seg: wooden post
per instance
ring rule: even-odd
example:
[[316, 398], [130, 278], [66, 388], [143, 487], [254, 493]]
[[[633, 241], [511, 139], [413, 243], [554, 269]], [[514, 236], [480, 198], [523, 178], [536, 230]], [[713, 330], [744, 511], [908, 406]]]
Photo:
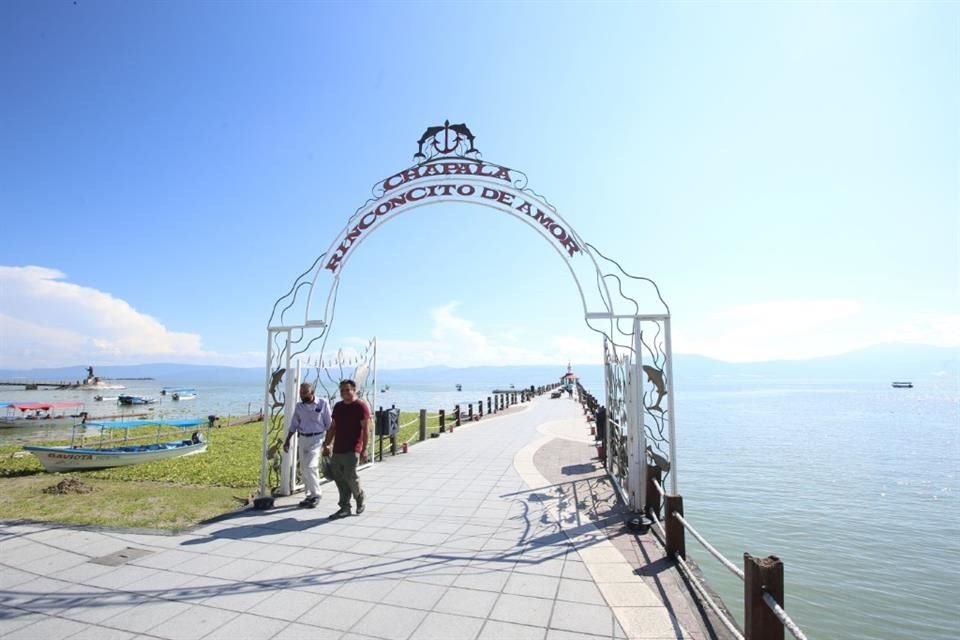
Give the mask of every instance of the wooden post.
[[444, 434], [445, 430], [445, 410], [440, 408], [439, 413], [439, 432]]
[[645, 511], [649, 514], [654, 514], [659, 520], [660, 516], [660, 503], [662, 497], [654, 482], [661, 483], [661, 471], [659, 467], [647, 464], [647, 486]]
[[493, 413], [491, 396], [490, 398], [488, 395], [487, 402], [487, 414], [489, 415]]
[[460, 406], [459, 404], [455, 406], [455, 425], [459, 427], [460, 425], [461, 427], [461, 411]]
[[746, 640], [784, 640], [784, 629], [783, 625], [764, 601], [762, 595], [765, 590], [783, 607], [784, 598], [783, 585], [783, 563], [777, 556], [770, 556], [761, 559], [744, 552], [744, 628]]
[[478, 417], [481, 418], [483, 417], [483, 400], [481, 399], [478, 403]]
[[474, 408], [473, 403], [469, 403], [468, 408], [468, 422], [472, 422], [474, 419]]
[[426, 440], [427, 436], [427, 415], [425, 409], [421, 409], [419, 413], [419, 429], [418, 440], [422, 441]]
[[674, 517], [674, 513], [679, 513], [682, 517], [683, 513], [683, 501], [681, 496], [670, 496], [664, 496], [664, 521], [666, 536], [666, 549], [668, 557], [673, 559], [676, 553], [685, 559], [685, 530], [681, 522]]
[[[379, 458], [374, 457], [382, 462], [383, 450], [383, 435], [381, 431], [377, 436], [379, 447]], [[381, 421], [380, 417], [383, 411], [382, 406], [375, 411], [375, 433], [377, 432]]]

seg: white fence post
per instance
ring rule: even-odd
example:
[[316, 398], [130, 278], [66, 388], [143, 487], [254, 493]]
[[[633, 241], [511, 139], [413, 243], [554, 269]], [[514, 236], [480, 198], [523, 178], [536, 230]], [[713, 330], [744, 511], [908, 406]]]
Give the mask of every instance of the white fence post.
[[[284, 435], [288, 430], [295, 408], [298, 392], [297, 385], [299, 381], [299, 369], [295, 375], [291, 368], [291, 330], [286, 331], [286, 343], [284, 351], [285, 372], [284, 381], [285, 396], [283, 421]], [[283, 496], [291, 496], [293, 480], [292, 468], [296, 461], [296, 453], [295, 446], [291, 446], [290, 451], [283, 453], [281, 458], [279, 494]]]

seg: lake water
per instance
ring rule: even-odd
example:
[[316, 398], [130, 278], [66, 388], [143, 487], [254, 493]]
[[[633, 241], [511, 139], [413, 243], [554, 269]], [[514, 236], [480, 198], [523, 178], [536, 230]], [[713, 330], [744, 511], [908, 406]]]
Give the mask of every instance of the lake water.
[[[811, 638], [866, 640], [914, 639], [941, 640], [960, 638], [960, 610], [956, 593], [960, 585], [960, 508], [957, 477], [960, 472], [960, 399], [956, 380], [917, 381], [913, 390], [892, 390], [887, 382], [853, 382], [756, 381], [716, 384], [685, 381], [677, 393], [679, 487], [688, 520], [736, 564], [742, 564], [742, 552], [777, 555], [785, 562], [786, 608]], [[196, 386], [198, 399], [179, 403], [165, 399], [151, 411], [162, 418], [255, 413], [262, 401], [262, 387], [254, 380], [240, 383], [180, 380], [131, 381], [123, 392], [158, 397], [162, 385]], [[390, 382], [390, 392], [378, 395], [376, 404], [409, 410], [449, 408], [486, 398], [494, 387], [540, 384], [544, 380], [465, 380], [462, 393], [454, 390], [455, 379]], [[742, 610], [742, 584], [688, 538], [688, 550], [728, 606], [740, 617]], [[93, 392], [0, 392], [0, 400], [84, 399], [92, 413], [116, 409], [92, 401]], [[602, 380], [586, 378], [582, 382], [600, 396]]]

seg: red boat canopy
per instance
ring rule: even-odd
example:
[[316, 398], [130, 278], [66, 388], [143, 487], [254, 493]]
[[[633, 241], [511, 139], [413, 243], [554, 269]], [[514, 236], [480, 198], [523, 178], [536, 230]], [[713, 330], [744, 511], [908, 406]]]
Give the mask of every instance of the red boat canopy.
[[54, 409], [82, 407], [84, 403], [76, 402], [66, 402], [44, 403], [35, 402], [37, 403], [16, 403], [9, 405], [21, 411], [30, 411], [32, 410], [47, 411]]

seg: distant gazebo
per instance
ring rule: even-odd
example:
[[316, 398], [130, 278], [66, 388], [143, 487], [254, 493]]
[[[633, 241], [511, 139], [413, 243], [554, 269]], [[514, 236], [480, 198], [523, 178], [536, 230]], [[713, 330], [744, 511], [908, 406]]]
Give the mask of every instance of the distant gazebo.
[[567, 387], [574, 387], [577, 381], [577, 377], [573, 371], [570, 363], [568, 362], [567, 372], [562, 376], [560, 380], [561, 384]]

